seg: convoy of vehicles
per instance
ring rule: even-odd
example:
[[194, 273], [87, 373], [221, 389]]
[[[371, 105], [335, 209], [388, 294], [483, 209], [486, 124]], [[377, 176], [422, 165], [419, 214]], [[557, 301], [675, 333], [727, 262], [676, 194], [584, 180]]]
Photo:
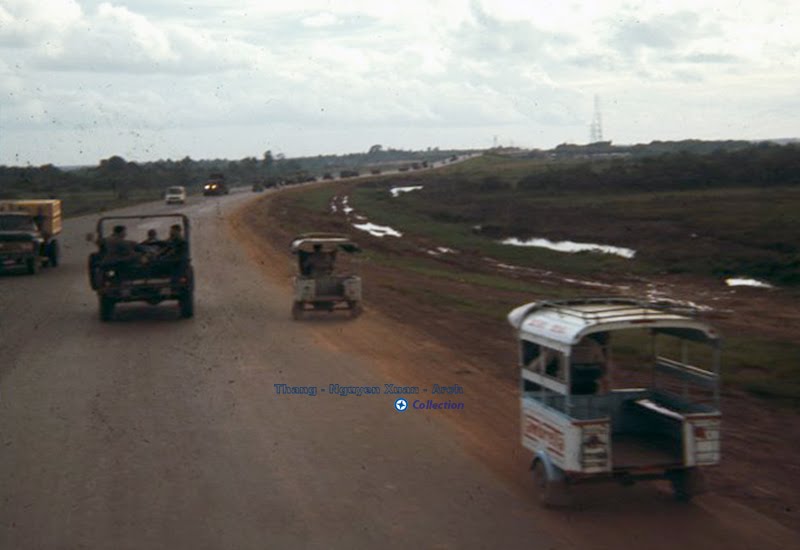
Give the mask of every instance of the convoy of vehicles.
[[[687, 501], [703, 490], [702, 468], [720, 463], [720, 335], [688, 309], [618, 297], [533, 302], [514, 309], [508, 316], [519, 341], [521, 444], [533, 453], [532, 470], [541, 502], [545, 505], [568, 505], [573, 486], [594, 481], [615, 480], [625, 484], [652, 479], [669, 479], [678, 500]], [[88, 235], [99, 247], [88, 259], [89, 281], [98, 298], [100, 320], [111, 321], [118, 303], [141, 301], [154, 305], [169, 300], [177, 301], [183, 319], [194, 315], [194, 275], [190, 257], [190, 219], [181, 214], [102, 217], [96, 224], [96, 234]], [[335, 272], [337, 253], [359, 253], [361, 248], [346, 235], [331, 233], [305, 233], [294, 238], [289, 249], [297, 256], [299, 274], [293, 280], [293, 319], [299, 319], [309, 310], [348, 310], [353, 318], [362, 312], [362, 281], [359, 275]], [[0, 267], [22, 267], [35, 274], [41, 265], [59, 265], [58, 244], [54, 237], [61, 232], [61, 203], [57, 200], [0, 200]], [[127, 241], [120, 227], [133, 220], [139, 228], [172, 223], [170, 240]], [[167, 189], [166, 203], [186, 202], [186, 188], [177, 186]], [[227, 194], [225, 182], [218, 178], [206, 184], [204, 194]], [[699, 350], [710, 366], [701, 367], [690, 363], [690, 353]], [[625, 352], [637, 344], [648, 352], [625, 358]], [[131, 253], [121, 258], [111, 252], [121, 248]], [[263, 191], [263, 184], [255, 183], [252, 191]], [[358, 174], [343, 170], [342, 178]], [[632, 385], [619, 385], [621, 380], [634, 381]]]
[[0, 270], [5, 269], [23, 268], [30, 274], [36, 274], [42, 266], [56, 267], [59, 263], [60, 257], [59, 243], [55, 237], [62, 231], [61, 201], [54, 199], [42, 200], [0, 200]]
[[294, 278], [293, 283], [294, 296], [292, 314], [295, 319], [300, 319], [307, 310], [325, 310], [331, 312], [337, 309], [348, 309], [352, 317], [358, 316], [362, 311], [362, 282], [360, 276], [335, 272], [336, 256], [339, 251], [347, 253], [359, 253], [361, 248], [347, 236], [333, 233], [309, 233], [298, 235], [292, 242], [290, 248], [292, 253], [297, 255], [299, 275]]
[[[678, 500], [687, 500], [704, 489], [700, 468], [717, 464], [720, 459], [719, 359], [720, 335], [710, 326], [679, 309], [622, 298], [601, 298], [535, 302], [514, 309], [507, 318], [518, 334], [520, 349], [521, 419], [522, 445], [534, 453], [532, 469], [543, 505], [568, 505], [571, 485], [598, 480], [617, 480], [626, 485], [643, 479], [668, 479]], [[616, 387], [615, 381], [623, 379], [612, 353], [616, 339], [622, 341], [618, 348], [644, 347], [649, 358], [643, 365], [638, 354], [629, 366], [647, 370], [646, 376], [639, 376], [634, 387]], [[712, 363], [709, 369], [689, 364], [690, 348]]]
[[186, 188], [182, 186], [173, 186], [168, 188], [165, 194], [165, 200], [166, 204], [185, 204], [187, 196]]
[[[194, 278], [190, 252], [190, 226], [188, 217], [181, 214], [162, 214], [103, 217], [96, 224], [96, 234], [89, 234], [87, 238], [97, 243], [98, 251], [90, 255], [88, 261], [89, 280], [92, 289], [97, 293], [99, 305], [99, 316], [102, 321], [113, 320], [115, 307], [119, 303], [143, 301], [153, 305], [169, 300], [177, 301], [181, 317], [188, 318], [194, 315]], [[140, 226], [151, 224], [154, 228], [167, 222], [178, 228], [179, 237], [166, 240], [144, 241], [140, 243], [113, 235], [109, 236], [110, 226], [122, 227], [133, 220]], [[124, 250], [124, 254], [115, 253], [115, 248]]]

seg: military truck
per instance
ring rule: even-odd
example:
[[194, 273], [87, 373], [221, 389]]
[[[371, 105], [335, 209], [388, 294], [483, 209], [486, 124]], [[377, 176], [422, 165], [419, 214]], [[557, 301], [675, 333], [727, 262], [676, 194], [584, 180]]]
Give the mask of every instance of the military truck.
[[229, 194], [229, 189], [224, 174], [218, 173], [211, 173], [203, 189], [203, 196], [216, 196]]
[[54, 199], [45, 200], [0, 200], [0, 270], [11, 268], [25, 268], [29, 274], [36, 274], [42, 266], [56, 267], [59, 263], [59, 244], [55, 237], [62, 231], [61, 201]]

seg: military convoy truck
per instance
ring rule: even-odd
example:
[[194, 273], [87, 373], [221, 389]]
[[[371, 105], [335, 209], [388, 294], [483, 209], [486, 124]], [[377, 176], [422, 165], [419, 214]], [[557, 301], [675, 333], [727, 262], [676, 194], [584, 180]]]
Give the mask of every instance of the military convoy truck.
[[42, 266], [56, 267], [59, 262], [59, 244], [55, 237], [62, 231], [61, 201], [54, 199], [44, 200], [0, 200], [0, 270], [19, 268], [24, 268], [30, 274], [36, 274]]

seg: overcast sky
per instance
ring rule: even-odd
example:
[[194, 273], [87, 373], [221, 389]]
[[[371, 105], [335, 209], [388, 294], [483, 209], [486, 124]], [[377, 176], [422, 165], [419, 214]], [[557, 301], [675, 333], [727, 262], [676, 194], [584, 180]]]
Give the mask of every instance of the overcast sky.
[[266, 149], [292, 156], [364, 151], [375, 143], [398, 148], [454, 147], [479, 148], [491, 146], [495, 135], [501, 144], [545, 148], [564, 142], [587, 143], [595, 93], [600, 98], [605, 138], [618, 143], [648, 142], [655, 139], [753, 139], [797, 136], [800, 119], [800, 3], [796, 0], [543, 1], [533, 0], [402, 0], [328, 1], [122, 0], [111, 2], [67, 0], [0, 0], [0, 164], [92, 164], [115, 153], [133, 161], [166, 158], [238, 158], [262, 155]]

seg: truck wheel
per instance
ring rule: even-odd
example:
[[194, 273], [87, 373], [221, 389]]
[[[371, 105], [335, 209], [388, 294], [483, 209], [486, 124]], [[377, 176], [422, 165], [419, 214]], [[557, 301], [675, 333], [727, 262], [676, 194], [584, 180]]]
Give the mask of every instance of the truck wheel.
[[99, 298], [99, 311], [100, 321], [107, 322], [112, 320], [114, 315], [115, 303], [113, 299], [101, 296]]
[[38, 257], [34, 257], [26, 260], [27, 273], [31, 275], [35, 275], [39, 271], [40, 265], [40, 261]]
[[299, 320], [303, 317], [304, 309], [302, 302], [294, 302], [292, 309], [292, 316], [294, 320]]
[[60, 255], [60, 251], [58, 241], [52, 240], [47, 247], [47, 255], [48, 263], [49, 267], [56, 267], [59, 265]]
[[189, 318], [193, 317], [194, 313], [194, 306], [193, 291], [190, 290], [183, 293], [179, 298], [179, 302], [180, 314], [182, 318]]
[[571, 499], [566, 480], [549, 480], [543, 461], [538, 459], [534, 461], [533, 470], [533, 477], [540, 504], [545, 507], [568, 507], [571, 503]]

